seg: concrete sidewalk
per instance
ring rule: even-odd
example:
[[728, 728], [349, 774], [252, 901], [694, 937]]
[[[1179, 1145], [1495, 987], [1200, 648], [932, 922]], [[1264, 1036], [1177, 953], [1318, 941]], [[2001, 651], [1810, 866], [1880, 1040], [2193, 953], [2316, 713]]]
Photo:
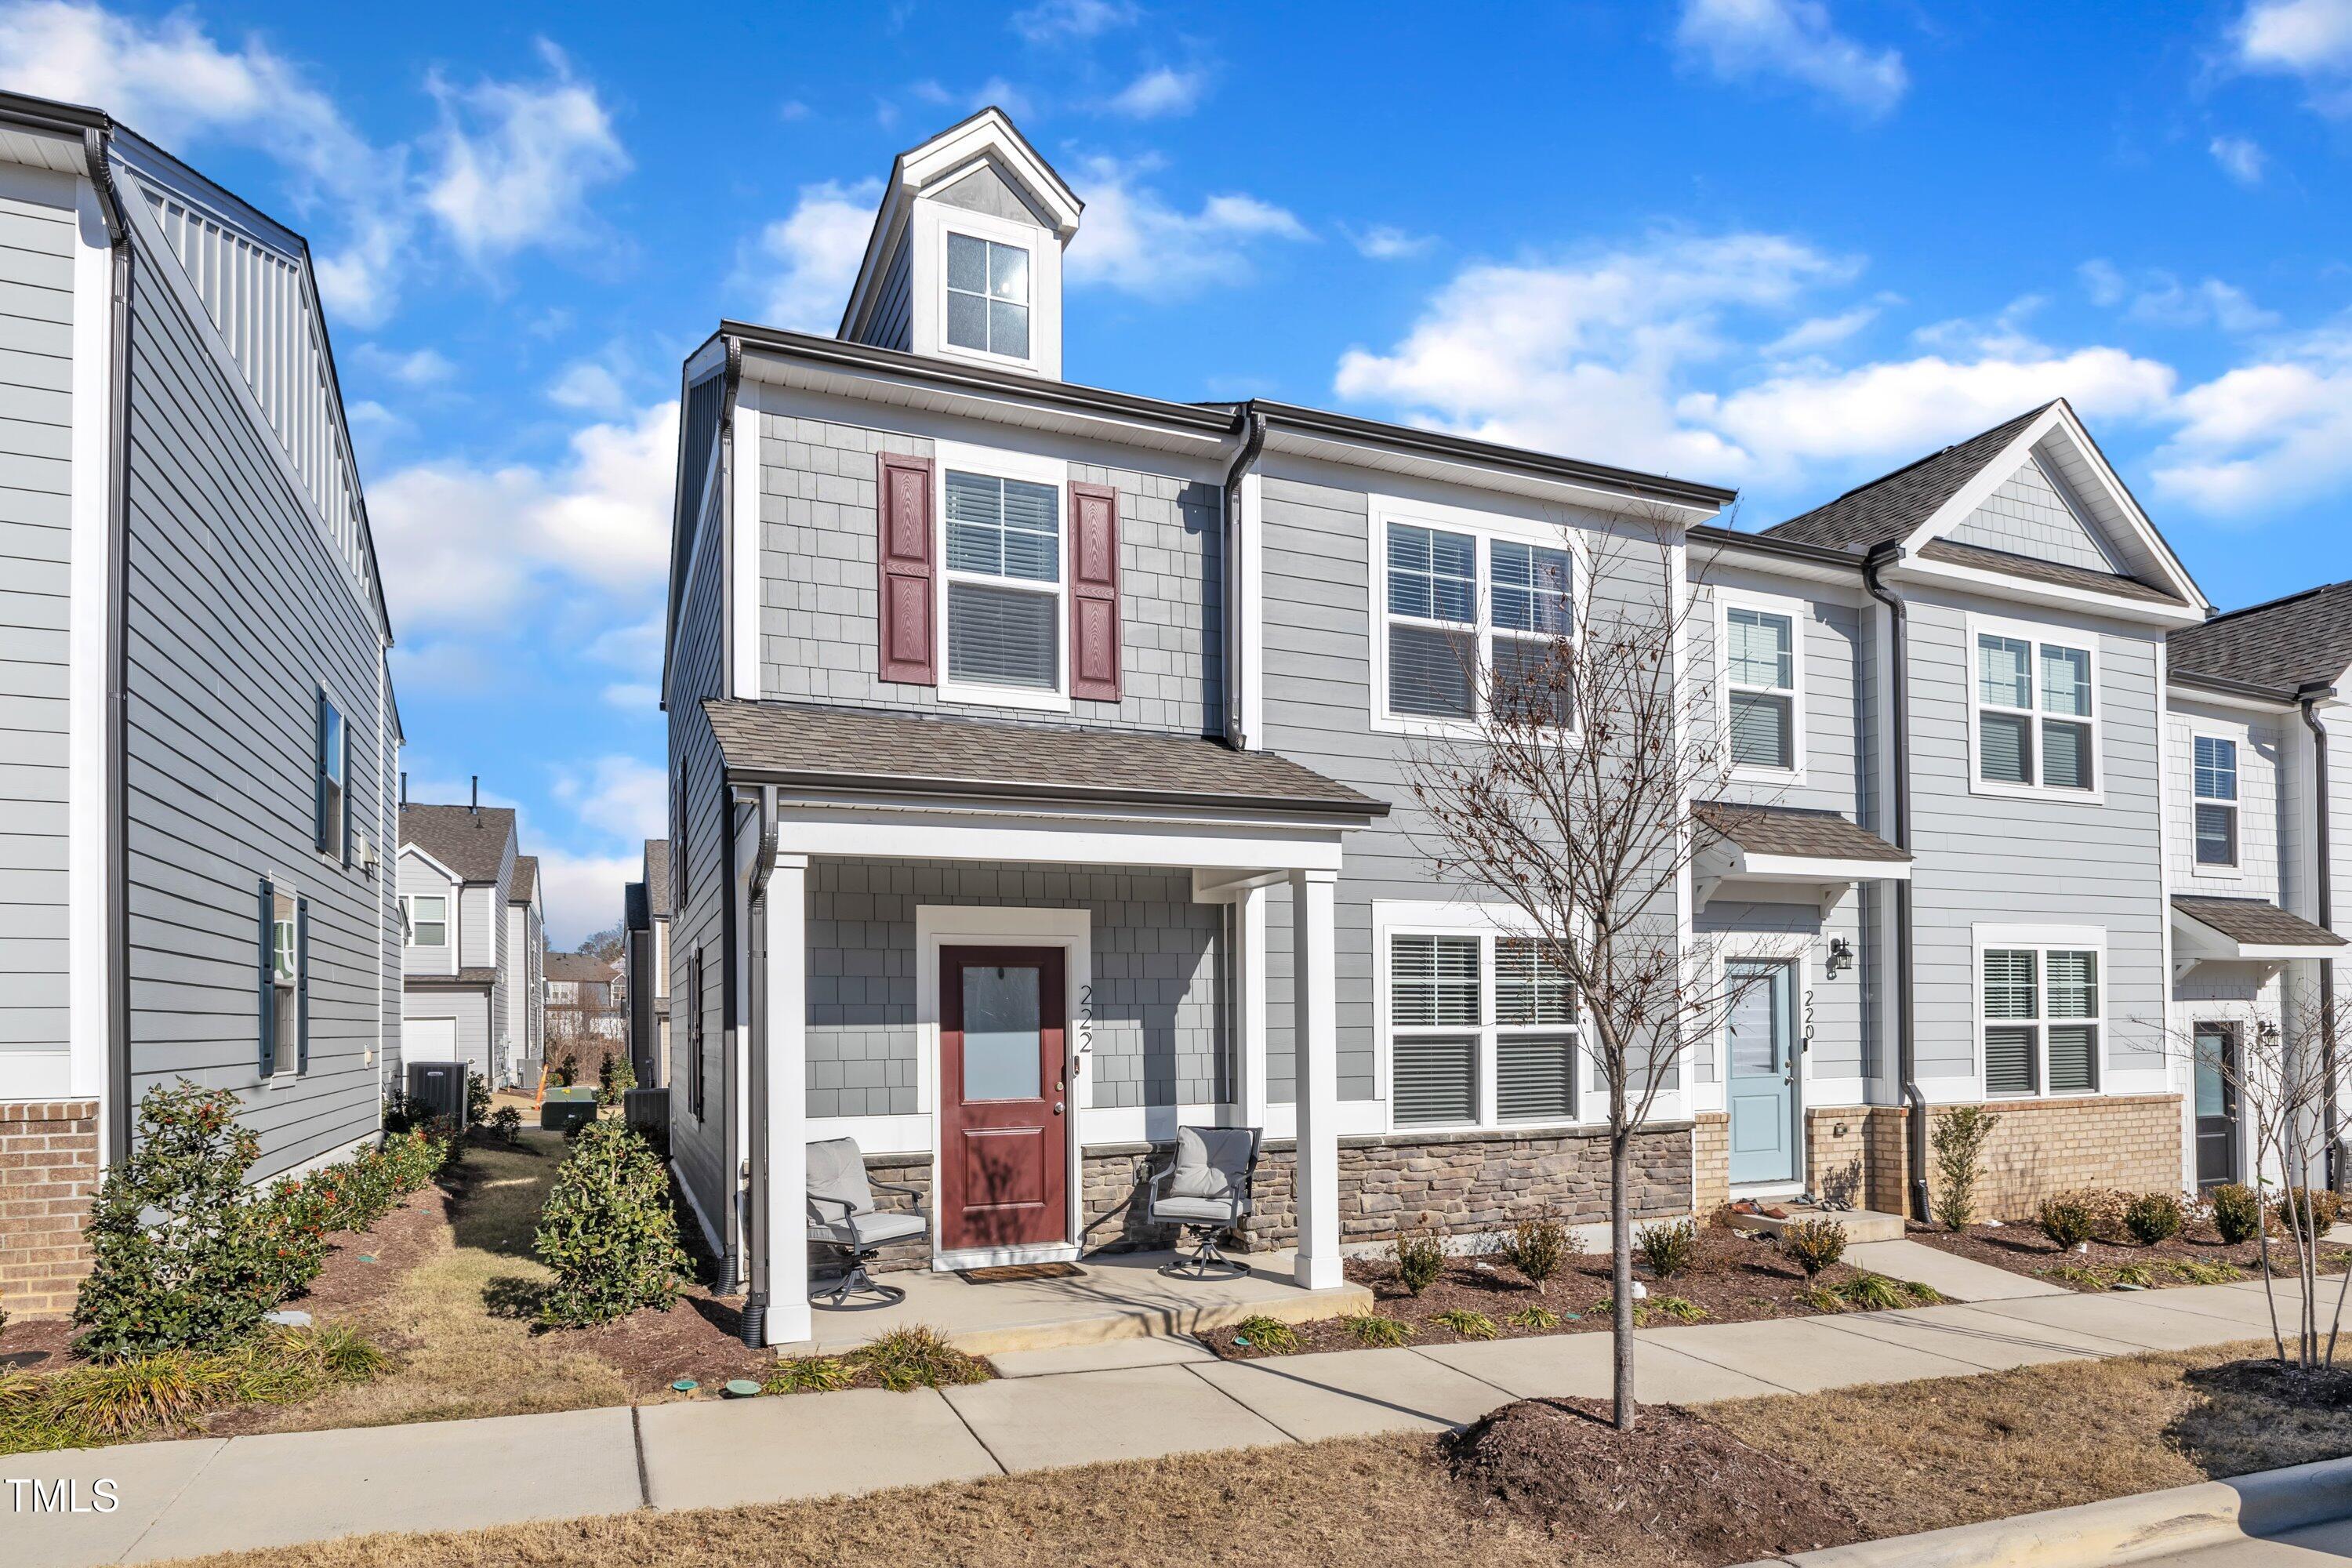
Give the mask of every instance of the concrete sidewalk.
[[[1610, 1336], [1591, 1331], [1516, 1340], [1224, 1363], [1187, 1340], [1129, 1341], [1002, 1356], [1003, 1378], [991, 1384], [901, 1395], [863, 1391], [335, 1431], [150, 1444], [0, 1458], [0, 1561], [14, 1568], [81, 1568], [383, 1531], [461, 1530], [543, 1519], [789, 1500], [1104, 1461], [1454, 1426], [1519, 1396], [1607, 1394]], [[1689, 1404], [1964, 1374], [2017, 1366], [2268, 1337], [2260, 1283], [2133, 1293], [2035, 1295], [1902, 1311], [1641, 1331], [1636, 1372], [1644, 1399]], [[97, 1502], [100, 1479], [112, 1481], [110, 1510]]]

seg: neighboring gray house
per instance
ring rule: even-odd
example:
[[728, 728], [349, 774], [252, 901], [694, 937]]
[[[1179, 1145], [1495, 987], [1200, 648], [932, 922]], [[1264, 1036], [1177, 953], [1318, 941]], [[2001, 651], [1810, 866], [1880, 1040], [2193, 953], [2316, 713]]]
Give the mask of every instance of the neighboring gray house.
[[537, 857], [520, 855], [516, 858], [507, 902], [507, 947], [511, 981], [506, 989], [507, 1021], [505, 1055], [495, 1080], [504, 1084], [535, 1085], [544, 1052], [546, 989], [545, 985], [546, 934]]
[[668, 948], [672, 902], [667, 839], [646, 840], [643, 852], [643, 880], [628, 884], [625, 890], [625, 989], [629, 1037], [634, 1069], [642, 1086], [656, 1087], [669, 1082]]
[[131, 1145], [139, 1097], [179, 1078], [236, 1092], [262, 1146], [256, 1179], [315, 1166], [378, 1134], [382, 1060], [397, 1050], [401, 955], [393, 886], [380, 847], [390, 842], [399, 736], [386, 658], [391, 635], [310, 255], [304, 239], [98, 110], [0, 92], [0, 552], [9, 557], [0, 605], [0, 1309], [63, 1310], [84, 1268], [79, 1203]]
[[387, 1082], [404, 1088], [404, 1063], [411, 1061], [461, 1061], [496, 1084], [512, 1082], [526, 1047], [517, 1031], [529, 1029], [529, 1010], [509, 1003], [514, 990], [529, 987], [532, 954], [517, 942], [511, 911], [519, 860], [515, 814], [509, 808], [408, 804], [400, 806], [399, 889], [406, 943], [401, 1050]]

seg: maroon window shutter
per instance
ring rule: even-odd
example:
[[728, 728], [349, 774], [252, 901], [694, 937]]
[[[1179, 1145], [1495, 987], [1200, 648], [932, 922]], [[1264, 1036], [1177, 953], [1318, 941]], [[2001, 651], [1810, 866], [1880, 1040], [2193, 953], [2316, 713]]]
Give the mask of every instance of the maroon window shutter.
[[878, 454], [879, 677], [885, 681], [936, 685], [933, 577], [932, 465], [929, 459], [891, 453]]
[[1108, 487], [1074, 482], [1071, 486], [1071, 633], [1072, 697], [1082, 700], [1118, 700], [1120, 693], [1119, 534], [1117, 491]]

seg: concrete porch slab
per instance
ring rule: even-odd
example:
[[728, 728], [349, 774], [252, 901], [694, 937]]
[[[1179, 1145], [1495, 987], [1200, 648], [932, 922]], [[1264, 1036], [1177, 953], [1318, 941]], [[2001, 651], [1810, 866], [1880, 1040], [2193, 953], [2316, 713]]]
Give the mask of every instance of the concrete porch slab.
[[1855, 1267], [1899, 1279], [1924, 1284], [1957, 1301], [1983, 1301], [2067, 1293], [2063, 1287], [1948, 1252], [1916, 1240], [1895, 1239], [1849, 1245], [1843, 1260]]
[[1906, 1220], [1902, 1215], [1864, 1210], [1827, 1210], [1778, 1200], [1769, 1205], [1786, 1209], [1788, 1217], [1780, 1220], [1765, 1215], [1731, 1213], [1725, 1215], [1732, 1229], [1775, 1236], [1790, 1225], [1809, 1219], [1828, 1219], [1843, 1226], [1849, 1244], [1898, 1240], [1906, 1234]]
[[2185, 1350], [2257, 1335], [2246, 1326], [2201, 1313], [2172, 1310], [2158, 1304], [2168, 1292], [2145, 1291], [2080, 1294], [1982, 1303], [1969, 1310], [2050, 1329], [2075, 1331], [2115, 1341], [2135, 1350]]
[[1837, 1320], [1809, 1318], [1685, 1327], [1651, 1331], [1651, 1342], [1749, 1376], [1780, 1390], [1805, 1393], [1864, 1384], [1890, 1383], [1971, 1374], [1983, 1369], [1956, 1357], [1885, 1338], [1846, 1332], [1834, 1326]]
[[1182, 1365], [1003, 1380], [942, 1390], [945, 1399], [1007, 1472], [1180, 1454], [1288, 1444], [1291, 1436]]
[[1398, 1431], [1440, 1431], [1466, 1423], [1509, 1401], [1504, 1391], [1409, 1348], [1287, 1356], [1246, 1362], [1216, 1361], [1193, 1367], [1194, 1373], [1299, 1441]]
[[1293, 1282], [1294, 1253], [1281, 1251], [1248, 1255], [1249, 1272], [1229, 1279], [1199, 1280], [1159, 1272], [1176, 1255], [1167, 1252], [1099, 1255], [1081, 1260], [1078, 1278], [972, 1284], [951, 1273], [902, 1271], [884, 1277], [906, 1291], [906, 1300], [893, 1306], [866, 1310], [814, 1310], [813, 1346], [786, 1348], [832, 1353], [856, 1348], [893, 1329], [920, 1324], [939, 1330], [960, 1349], [982, 1356], [1149, 1337], [1201, 1334], [1261, 1313], [1290, 1323], [1371, 1310], [1370, 1289], [1353, 1283], [1322, 1290], [1305, 1290]]
[[[3, 1466], [9, 1479], [27, 1482], [23, 1488], [12, 1487], [0, 1535], [10, 1568], [79, 1568], [121, 1560], [226, 1445], [226, 1438], [204, 1438], [10, 1456]], [[112, 1481], [113, 1510], [99, 1512], [99, 1494], [92, 1489], [100, 1479]]]
[[647, 1500], [656, 1509], [715, 1508], [866, 1492], [889, 1487], [968, 1479], [1000, 1474], [1000, 1468], [936, 1390], [919, 1389], [902, 1394], [869, 1389], [721, 1402], [699, 1401], [646, 1406], [639, 1413]]

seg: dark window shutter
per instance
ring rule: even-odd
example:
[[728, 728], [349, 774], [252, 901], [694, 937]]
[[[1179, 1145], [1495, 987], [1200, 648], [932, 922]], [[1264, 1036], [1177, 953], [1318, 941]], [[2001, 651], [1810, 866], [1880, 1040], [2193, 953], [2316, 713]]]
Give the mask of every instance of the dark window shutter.
[[885, 681], [936, 685], [933, 577], [932, 465], [929, 459], [883, 452], [877, 458], [879, 677]]
[[299, 898], [296, 901], [296, 969], [297, 1073], [308, 1073], [310, 1036], [309, 973], [310, 931], [308, 898]]
[[341, 726], [341, 769], [342, 779], [341, 839], [342, 867], [349, 868], [353, 863], [352, 826], [353, 819], [353, 783], [351, 763], [350, 726], [347, 722]]
[[264, 1079], [271, 1076], [275, 1060], [273, 971], [274, 947], [274, 886], [267, 877], [260, 880], [258, 899], [258, 1069]]
[[314, 693], [314, 847], [322, 854], [328, 847], [327, 795], [328, 783], [328, 699], [322, 688]]
[[1071, 500], [1071, 651], [1072, 697], [1084, 700], [1118, 700], [1120, 696], [1119, 530], [1117, 490], [1106, 486], [1075, 483], [1068, 486]]

